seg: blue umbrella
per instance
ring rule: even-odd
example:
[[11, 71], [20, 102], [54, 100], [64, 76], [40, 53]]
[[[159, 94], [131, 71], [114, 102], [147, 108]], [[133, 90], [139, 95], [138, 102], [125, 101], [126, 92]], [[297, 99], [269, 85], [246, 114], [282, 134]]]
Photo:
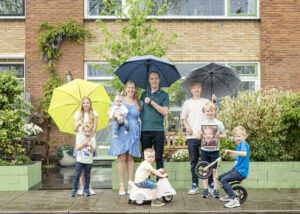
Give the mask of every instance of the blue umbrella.
[[176, 81], [181, 78], [181, 76], [174, 64], [167, 60], [157, 57], [150, 55], [143, 56], [135, 56], [130, 58], [123, 63], [115, 72], [124, 85], [129, 79], [135, 82], [137, 86], [144, 89], [148, 89], [148, 78], [149, 74], [153, 71], [157, 71], [160, 75], [160, 87], [169, 87]]

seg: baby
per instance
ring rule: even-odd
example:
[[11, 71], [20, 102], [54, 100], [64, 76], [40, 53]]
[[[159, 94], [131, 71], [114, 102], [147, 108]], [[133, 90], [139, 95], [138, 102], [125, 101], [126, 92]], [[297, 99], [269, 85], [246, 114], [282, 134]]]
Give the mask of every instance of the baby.
[[119, 95], [118, 94], [115, 98], [115, 104], [112, 108], [112, 110], [109, 115], [110, 119], [113, 119], [114, 115], [115, 114], [119, 114], [122, 116], [124, 116], [123, 120], [123, 124], [119, 124], [117, 118], [115, 118], [113, 124], [112, 128], [112, 132], [113, 138], [118, 138], [119, 129], [121, 125], [124, 125], [126, 130], [125, 129], [124, 134], [128, 134], [129, 128], [129, 124], [127, 118], [126, 120], [127, 113], [128, 115], [128, 110], [124, 104], [123, 106], [123, 96]]

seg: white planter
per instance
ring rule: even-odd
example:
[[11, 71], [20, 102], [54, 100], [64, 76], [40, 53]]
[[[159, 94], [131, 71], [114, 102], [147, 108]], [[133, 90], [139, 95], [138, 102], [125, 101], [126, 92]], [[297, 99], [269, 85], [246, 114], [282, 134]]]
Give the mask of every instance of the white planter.
[[76, 163], [76, 158], [70, 155], [65, 151], [61, 151], [63, 152], [63, 158], [60, 160], [59, 161], [60, 165], [63, 166], [74, 166]]

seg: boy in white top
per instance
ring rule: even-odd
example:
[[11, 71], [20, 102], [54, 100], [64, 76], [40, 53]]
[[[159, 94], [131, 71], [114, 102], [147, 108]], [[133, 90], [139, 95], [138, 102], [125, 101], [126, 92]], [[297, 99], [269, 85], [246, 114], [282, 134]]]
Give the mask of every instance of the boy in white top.
[[115, 105], [113, 106], [111, 111], [109, 115], [110, 119], [113, 119], [113, 115], [116, 113], [120, 114], [121, 116], [125, 116], [123, 120], [123, 124], [119, 124], [117, 118], [115, 118], [112, 127], [112, 132], [113, 138], [118, 138], [118, 132], [121, 125], [124, 125], [126, 130], [125, 131], [125, 132], [123, 133], [128, 134], [129, 128], [129, 124], [127, 118], [126, 120], [127, 113], [128, 115], [128, 110], [124, 104], [123, 106], [123, 96], [119, 95], [118, 94], [115, 98]]
[[83, 135], [79, 135], [75, 145], [77, 152], [76, 164], [76, 168], [74, 180], [72, 190], [71, 197], [75, 197], [77, 192], [78, 184], [81, 175], [83, 167], [84, 169], [85, 183], [83, 193], [84, 191], [84, 195], [90, 196], [89, 186], [90, 180], [90, 174], [92, 166], [93, 160], [93, 154], [95, 150], [96, 142], [95, 143], [95, 138], [91, 138], [92, 128], [90, 124], [91, 123], [84, 123], [82, 126]]
[[152, 191], [152, 197], [151, 206], [162, 206], [166, 205], [157, 198], [157, 193], [158, 189], [157, 188], [157, 184], [152, 180], [148, 177], [152, 174], [157, 175], [157, 176], [162, 178], [167, 176], [167, 174], [163, 174], [158, 170], [154, 169], [151, 164], [154, 162], [155, 158], [155, 152], [152, 148], [148, 148], [144, 150], [144, 159], [145, 159], [139, 166], [136, 171], [135, 177], [135, 181], [136, 185], [146, 188], [150, 188]]
[[183, 105], [181, 116], [182, 123], [186, 129], [187, 136], [186, 136], [190, 161], [191, 170], [192, 176], [192, 187], [188, 194], [199, 194], [198, 182], [198, 178], [195, 172], [195, 167], [198, 161], [199, 157], [199, 151], [201, 144], [201, 140], [197, 140], [197, 135], [198, 129], [200, 122], [206, 118], [204, 113], [202, 110], [206, 103], [210, 100], [202, 98], [200, 96], [202, 89], [201, 82], [192, 82], [189, 87], [192, 94], [192, 98], [187, 100]]

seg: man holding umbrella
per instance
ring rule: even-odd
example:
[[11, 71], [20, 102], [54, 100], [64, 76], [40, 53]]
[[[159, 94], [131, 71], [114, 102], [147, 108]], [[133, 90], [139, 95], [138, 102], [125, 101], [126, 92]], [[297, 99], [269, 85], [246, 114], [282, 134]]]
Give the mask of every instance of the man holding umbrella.
[[163, 168], [163, 161], [162, 157], [164, 150], [164, 142], [165, 138], [164, 133], [164, 116], [168, 115], [169, 107], [169, 95], [165, 91], [161, 90], [159, 86], [160, 82], [160, 75], [158, 71], [152, 71], [149, 75], [150, 89], [144, 91], [140, 99], [144, 104], [142, 112], [142, 125], [141, 138], [142, 148], [143, 152], [146, 148], [152, 148], [152, 145], [154, 145], [156, 165], [156, 169]]

